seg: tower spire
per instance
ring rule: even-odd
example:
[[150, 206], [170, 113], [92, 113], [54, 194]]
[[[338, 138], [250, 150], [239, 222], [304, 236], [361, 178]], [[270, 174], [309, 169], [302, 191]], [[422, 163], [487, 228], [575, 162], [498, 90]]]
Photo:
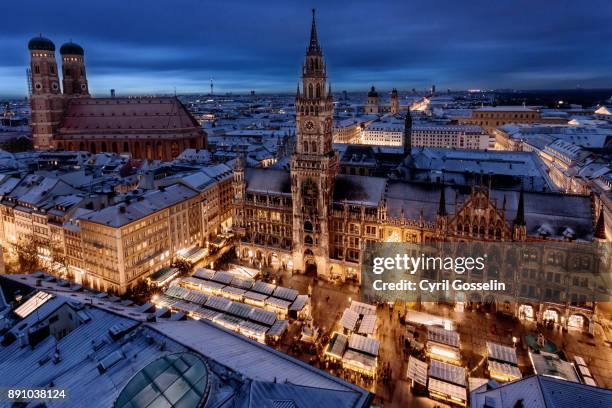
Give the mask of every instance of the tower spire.
[[604, 240], [605, 242], [606, 238], [605, 224], [603, 206], [601, 207], [599, 215], [596, 224], [594, 237], [597, 239]]
[[312, 12], [312, 21], [310, 39], [308, 51], [308, 53], [320, 53], [321, 51], [320, 46], [318, 40], [316, 28], [315, 14], [315, 10], [313, 7]]
[[520, 226], [524, 226], [526, 225], [525, 221], [524, 202], [524, 192], [522, 188], [521, 188], [518, 205], [516, 218], [515, 219], [515, 225]]
[[438, 216], [442, 216], [443, 217], [447, 215], [445, 199], [445, 187], [443, 183], [441, 186], [441, 190], [439, 203]]

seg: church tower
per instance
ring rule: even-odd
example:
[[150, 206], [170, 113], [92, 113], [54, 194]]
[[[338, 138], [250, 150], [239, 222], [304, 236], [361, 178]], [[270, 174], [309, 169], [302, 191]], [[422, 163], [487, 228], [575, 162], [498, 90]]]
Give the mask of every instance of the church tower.
[[55, 46], [53, 42], [39, 35], [28, 42], [31, 60], [31, 90], [30, 101], [32, 116], [31, 121], [34, 149], [53, 149], [53, 135], [62, 118], [64, 109], [64, 99], [61, 93], [59, 78], [55, 56]]
[[332, 146], [332, 127], [333, 105], [331, 90], [326, 83], [326, 69], [321, 48], [318, 41], [315, 20], [315, 12], [313, 8], [311, 34], [302, 71], [302, 93], [298, 84], [296, 99], [296, 124], [297, 140], [291, 162], [291, 185], [293, 201], [293, 258], [294, 268], [308, 272], [315, 270], [318, 275], [328, 276], [330, 213], [334, 181], [338, 171], [338, 157]]
[[398, 114], [399, 112], [399, 105], [398, 92], [396, 88], [393, 88], [391, 92], [391, 99], [390, 112], [393, 114]]
[[379, 96], [377, 91], [376, 91], [374, 86], [372, 86], [367, 96], [367, 104], [365, 108], [365, 112], [367, 113], [374, 114], [378, 114], [379, 112]]
[[86, 75], [84, 60], [84, 51], [82, 47], [72, 42], [61, 45], [60, 52], [62, 59], [63, 89], [64, 95], [68, 97], [74, 97], [89, 96], [88, 85]]

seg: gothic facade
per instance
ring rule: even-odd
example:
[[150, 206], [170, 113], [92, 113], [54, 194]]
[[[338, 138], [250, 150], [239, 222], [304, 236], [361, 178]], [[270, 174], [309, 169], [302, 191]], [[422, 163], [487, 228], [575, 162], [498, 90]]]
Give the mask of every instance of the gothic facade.
[[[326, 68], [318, 38], [313, 14], [310, 41], [306, 52], [301, 84], [295, 97], [297, 140], [289, 171], [278, 168], [247, 168], [243, 159], [238, 159], [234, 174], [234, 229], [240, 237], [238, 256], [256, 265], [291, 269], [299, 273], [312, 273], [324, 280], [359, 280], [364, 247], [371, 242], [403, 242], [420, 243], [444, 241], [459, 241], [517, 242], [550, 240], [588, 242], [598, 238], [593, 222], [592, 203], [590, 197], [507, 189], [496, 189], [482, 184], [470, 186], [400, 180], [378, 171], [381, 167], [387, 172], [411, 157], [410, 134], [404, 136], [404, 147], [400, 153], [382, 154], [360, 161], [377, 168], [356, 172], [344, 171], [353, 167], [346, 163], [362, 153], [357, 146], [341, 158], [332, 146], [332, 96], [326, 81]], [[412, 125], [409, 113], [405, 118], [407, 130]]]

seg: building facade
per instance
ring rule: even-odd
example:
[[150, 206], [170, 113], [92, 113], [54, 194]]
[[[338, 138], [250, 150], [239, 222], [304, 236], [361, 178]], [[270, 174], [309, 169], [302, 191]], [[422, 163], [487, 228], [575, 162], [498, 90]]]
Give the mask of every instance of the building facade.
[[[234, 227], [240, 238], [238, 253], [241, 258], [258, 266], [269, 266], [314, 274], [324, 280], [360, 280], [362, 254], [369, 242], [402, 242], [421, 243], [445, 241], [464, 242], [478, 241], [501, 242], [521, 242], [546, 240], [588, 242], [595, 240], [593, 205], [590, 197], [531, 191], [495, 189], [485, 186], [445, 185], [441, 183], [407, 181], [396, 178], [366, 176], [359, 173], [339, 174], [339, 157], [331, 147], [332, 107], [331, 95], [326, 90], [326, 73], [313, 15], [310, 41], [303, 70], [302, 89], [296, 96], [297, 143], [290, 170], [250, 168], [240, 159], [234, 171]], [[403, 162], [412, 160], [413, 131], [403, 138], [404, 149], [399, 153], [381, 153], [370, 161], [377, 166], [383, 163], [393, 169]], [[349, 146], [344, 155], [361, 156], [367, 146]], [[412, 127], [411, 115], [405, 117], [404, 132]], [[579, 310], [589, 319], [593, 311], [587, 307]], [[555, 307], [571, 309], [569, 304]], [[518, 315], [518, 307], [511, 312]], [[572, 214], [567, 217], [558, 214]]]
[[63, 45], [60, 49], [62, 65], [62, 87], [55, 57], [55, 44], [50, 40], [40, 36], [29, 41], [31, 88], [30, 102], [32, 114], [32, 129], [34, 148], [44, 150], [55, 149], [88, 151], [92, 153], [103, 152], [123, 153], [137, 159], [162, 160], [172, 160], [187, 148], [203, 149], [207, 144], [206, 135], [199, 124], [177, 98], [90, 98], [83, 49], [77, 44], [70, 42]]

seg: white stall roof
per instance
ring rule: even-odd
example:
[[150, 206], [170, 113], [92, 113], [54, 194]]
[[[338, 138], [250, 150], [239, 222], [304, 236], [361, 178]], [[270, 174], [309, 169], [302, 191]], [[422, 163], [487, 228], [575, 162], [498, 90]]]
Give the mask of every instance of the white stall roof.
[[249, 335], [261, 336], [265, 335], [269, 328], [249, 321], [243, 321], [239, 326], [239, 332]]
[[238, 316], [238, 317], [246, 319], [251, 313], [253, 309], [251, 306], [237, 302], [232, 302], [230, 306], [228, 308], [226, 312], [232, 315]]
[[[182, 283], [186, 283], [190, 285], [199, 286], [202, 284], [202, 279], [197, 278], [193, 277], [187, 277], [180, 279], [181, 284]], [[173, 286], [174, 284], [170, 285]]]
[[247, 317], [253, 321], [270, 326], [274, 324], [277, 318], [275, 313], [273, 312], [258, 308], [253, 308], [251, 314]]
[[350, 310], [360, 315], [376, 315], [376, 306], [352, 300], [350, 307]]
[[298, 291], [293, 289], [280, 286], [279, 286], [273, 291], [273, 296], [285, 300], [292, 302], [296, 299], [298, 295]]
[[239, 296], [243, 295], [246, 291], [245, 290], [240, 288], [234, 287], [227, 285], [229, 286], [226, 286], [221, 289], [221, 293], [226, 293], [224, 294]]
[[268, 336], [275, 337], [281, 336], [284, 333], [288, 326], [288, 321], [286, 320], [277, 320], [268, 331], [267, 334]]
[[243, 320], [236, 317], [221, 313], [216, 317], [212, 320], [213, 322], [221, 325], [227, 328], [229, 328], [233, 330], [236, 330], [243, 321]]
[[468, 378], [469, 390], [470, 392], [489, 382], [489, 379], [485, 378], [471, 377]]
[[459, 386], [442, 381], [436, 379], [430, 378], [428, 387], [430, 391], [432, 391], [455, 398], [461, 401], [466, 401], [467, 397], [467, 392], [465, 387]]
[[209, 308], [224, 312], [229, 308], [232, 302], [229, 300], [222, 297], [216, 296], [211, 296], [205, 304], [206, 307]]
[[505, 375], [510, 376], [517, 378], [522, 378], [522, 374], [518, 367], [514, 365], [503, 363], [496, 361], [492, 360], [488, 360], [489, 371], [494, 372], [501, 373]]
[[359, 315], [355, 312], [354, 312], [347, 308], [348, 309], [345, 309], [341, 318], [340, 321], [341, 326], [350, 331], [354, 331], [356, 327], [355, 327], [359, 318]]
[[274, 297], [268, 297], [265, 301], [266, 305], [270, 305], [283, 309], [288, 309], [291, 304], [291, 302], [281, 299]]
[[419, 360], [412, 356], [410, 356], [409, 359], [407, 373], [407, 377], [412, 380], [424, 386], [428, 385], [427, 384], [427, 370], [428, 366], [426, 362]]
[[196, 291], [190, 291], [190, 292], [184, 299], [190, 302], [200, 305], [204, 305], [208, 299], [210, 297], [202, 293], [200, 293]]
[[219, 291], [227, 285], [224, 285], [224, 284], [212, 281], [203, 281], [205, 280], [201, 281], [200, 286], [203, 291], [210, 292], [217, 292]]
[[198, 319], [214, 320], [217, 316], [221, 314], [220, 312], [211, 309], [203, 308], [199, 308], [199, 309], [193, 312], [193, 316]]
[[359, 326], [358, 333], [367, 335], [369, 334], [373, 334], [375, 330], [376, 326], [377, 319], [376, 315], [365, 315], [362, 319], [362, 320]]
[[516, 351], [513, 347], [506, 346], [496, 343], [491, 342], [487, 342], [486, 345], [489, 359], [493, 359], [502, 362], [506, 362], [517, 366], [518, 362]]
[[298, 295], [296, 299], [292, 304], [290, 308], [290, 310], [295, 311], [299, 311], [303, 310], [307, 303], [309, 299], [308, 295]]
[[460, 342], [459, 335], [456, 331], [446, 330], [437, 326], [428, 326], [428, 335], [427, 337], [428, 341], [433, 341], [438, 343], [447, 345], [452, 347], [459, 348]]
[[220, 271], [216, 271], [212, 278], [213, 281], [225, 284], [229, 284], [232, 280], [233, 279], [233, 275], [229, 273]]
[[266, 301], [264, 300], [268, 298], [268, 295], [262, 294], [257, 292], [249, 291], [243, 294], [245, 298], [257, 301]]
[[358, 334], [352, 334], [349, 338], [349, 348], [358, 351], [374, 356], [378, 355], [380, 345], [380, 341], [375, 339], [366, 337]]
[[215, 273], [215, 271], [210, 269], [203, 268], [199, 268], [193, 275], [195, 277], [201, 279], [207, 280], [211, 280], [213, 277]]
[[255, 282], [251, 279], [246, 278], [234, 277], [231, 282], [231, 285], [235, 287], [247, 290], [251, 289], [254, 283]]
[[253, 291], [264, 294], [270, 296], [274, 291], [276, 287], [275, 285], [261, 281], [256, 281], [252, 288], [252, 292]]
[[340, 333], [335, 332], [332, 336], [329, 345], [328, 345], [326, 353], [331, 355], [337, 358], [342, 358], [346, 349], [348, 341], [348, 337]]
[[443, 381], [448, 382], [465, 387], [466, 383], [466, 372], [465, 368], [446, 363], [436, 360], [431, 360], [429, 370], [429, 376]]
[[376, 357], [362, 353], [358, 351], [348, 349], [341, 360], [348, 363], [353, 366], [359, 367], [364, 370], [369, 371], [374, 371], [376, 368]]

